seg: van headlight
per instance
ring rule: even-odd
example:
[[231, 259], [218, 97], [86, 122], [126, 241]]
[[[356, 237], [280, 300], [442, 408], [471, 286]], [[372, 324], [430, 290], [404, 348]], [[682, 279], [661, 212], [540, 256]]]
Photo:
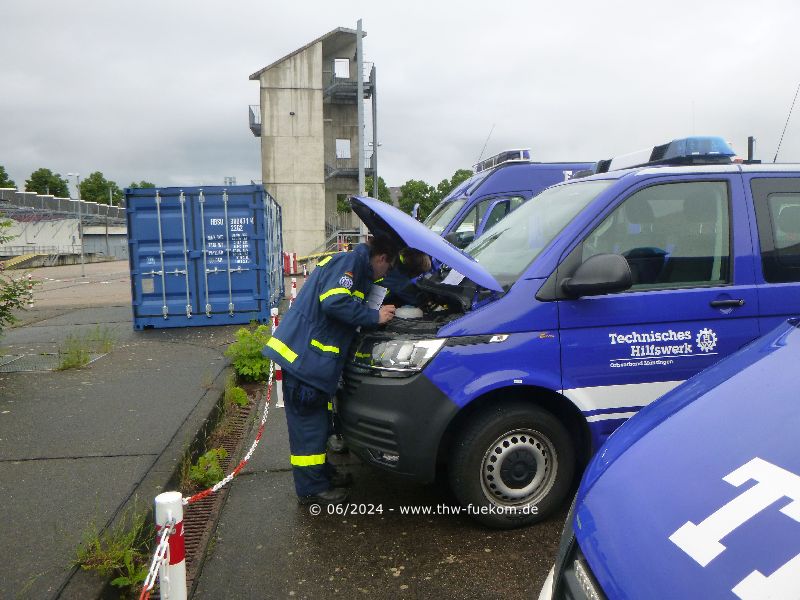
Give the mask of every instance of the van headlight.
[[421, 371], [430, 361], [445, 343], [446, 338], [424, 340], [408, 339], [396, 339], [385, 341], [379, 341], [373, 344], [362, 344], [355, 354], [355, 363], [359, 366], [367, 366], [373, 370], [392, 372], [398, 375], [410, 375]]

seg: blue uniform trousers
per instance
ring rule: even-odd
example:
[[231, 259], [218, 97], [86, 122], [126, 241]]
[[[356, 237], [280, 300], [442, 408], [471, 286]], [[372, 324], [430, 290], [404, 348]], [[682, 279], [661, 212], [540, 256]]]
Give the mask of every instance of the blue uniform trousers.
[[330, 416], [328, 411], [329, 395], [304, 383], [284, 370], [283, 377], [283, 388], [290, 447], [290, 458], [297, 496], [315, 495], [331, 488], [330, 475], [333, 469], [326, 461], [326, 448], [330, 425]]

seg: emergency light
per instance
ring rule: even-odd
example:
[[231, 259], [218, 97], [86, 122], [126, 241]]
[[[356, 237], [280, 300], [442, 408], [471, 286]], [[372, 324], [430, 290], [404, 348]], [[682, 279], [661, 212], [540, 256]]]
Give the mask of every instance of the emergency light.
[[526, 149], [513, 149], [504, 151], [484, 160], [479, 162], [473, 166], [476, 173], [484, 171], [508, 162], [529, 162], [531, 158], [531, 152], [529, 148]]
[[596, 172], [599, 173], [636, 167], [663, 165], [728, 164], [732, 164], [732, 159], [736, 154], [729, 144], [722, 138], [714, 136], [694, 136], [685, 138], [678, 138], [668, 143], [598, 162]]

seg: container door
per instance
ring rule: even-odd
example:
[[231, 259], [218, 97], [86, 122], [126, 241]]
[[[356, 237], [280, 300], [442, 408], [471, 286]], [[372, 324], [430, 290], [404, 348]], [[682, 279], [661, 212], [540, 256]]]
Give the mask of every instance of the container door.
[[265, 245], [263, 195], [252, 190], [240, 192], [210, 189], [198, 192], [192, 203], [195, 222], [194, 241], [197, 256], [196, 277], [197, 301], [195, 305], [195, 311], [207, 316], [253, 312], [261, 312], [265, 305], [268, 287], [264, 271], [266, 258], [257, 250]]
[[178, 194], [163, 195], [157, 190], [154, 197], [136, 197], [131, 199], [129, 224], [132, 253], [131, 264], [136, 267], [132, 283], [137, 317], [159, 317], [166, 318], [179, 315], [186, 316], [192, 313], [192, 278], [189, 255], [191, 248], [191, 214]]
[[569, 255], [579, 263], [598, 253], [614, 253], [626, 256], [633, 276], [633, 287], [626, 292], [558, 301], [561, 331], [563, 392], [584, 412], [598, 444], [626, 418], [676, 385], [735, 351], [758, 336], [758, 307], [748, 212], [739, 175], [708, 181], [677, 181], [639, 188], [619, 204]]

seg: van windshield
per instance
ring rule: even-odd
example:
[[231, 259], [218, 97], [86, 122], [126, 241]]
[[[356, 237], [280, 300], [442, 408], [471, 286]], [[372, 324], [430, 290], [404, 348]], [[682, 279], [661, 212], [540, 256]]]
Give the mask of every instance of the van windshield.
[[475, 259], [504, 286], [514, 283], [526, 268], [555, 237], [595, 198], [615, 180], [601, 180], [575, 183], [548, 188], [524, 204], [505, 219], [501, 220], [464, 250]]
[[440, 235], [464, 205], [467, 199], [463, 198], [449, 202], [443, 203], [434, 209], [434, 210], [424, 222], [424, 224], [435, 233]]

